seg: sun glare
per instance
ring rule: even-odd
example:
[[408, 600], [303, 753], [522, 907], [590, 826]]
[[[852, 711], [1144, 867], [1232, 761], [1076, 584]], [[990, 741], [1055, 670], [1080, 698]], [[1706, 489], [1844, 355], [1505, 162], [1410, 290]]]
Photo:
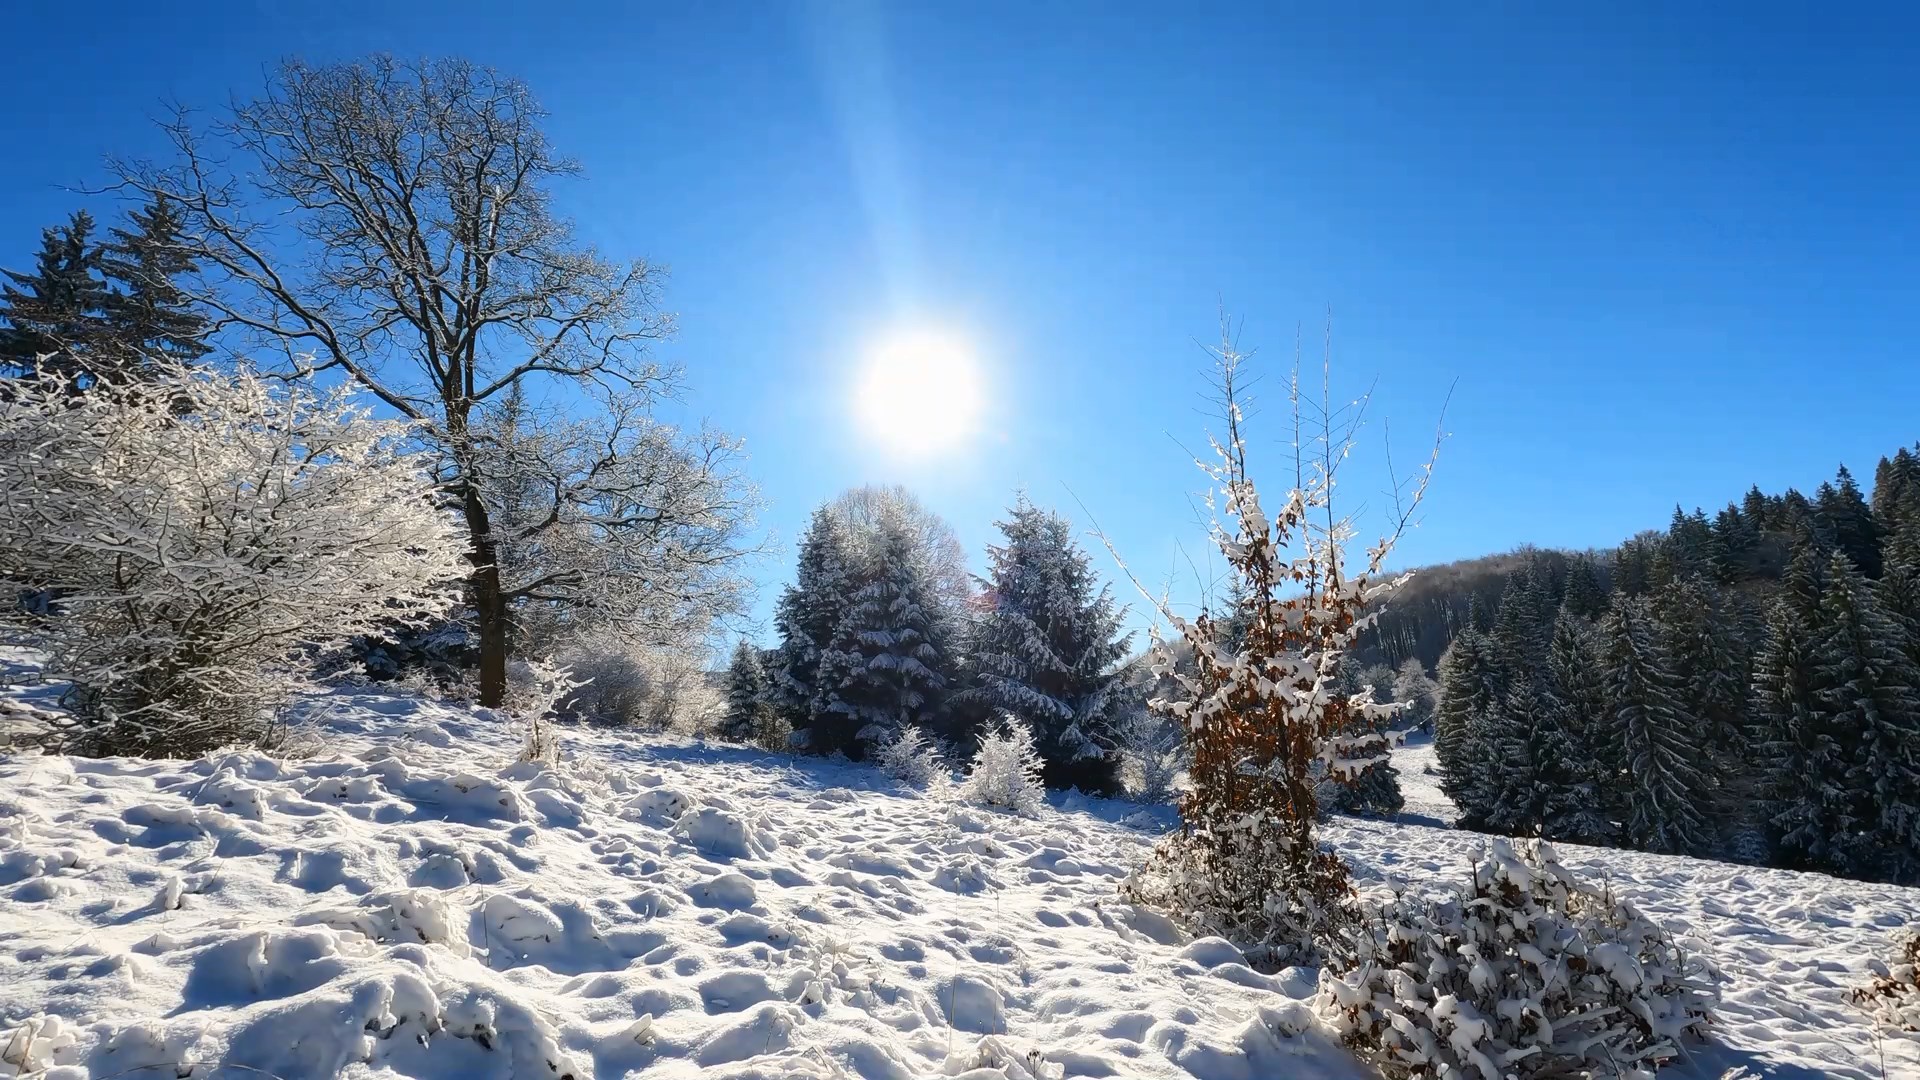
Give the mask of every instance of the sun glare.
[[932, 454], [958, 446], [975, 432], [982, 402], [979, 367], [969, 350], [953, 339], [932, 334], [913, 334], [888, 338], [868, 354], [857, 391], [857, 409], [864, 427], [873, 438], [898, 451], [917, 455]]

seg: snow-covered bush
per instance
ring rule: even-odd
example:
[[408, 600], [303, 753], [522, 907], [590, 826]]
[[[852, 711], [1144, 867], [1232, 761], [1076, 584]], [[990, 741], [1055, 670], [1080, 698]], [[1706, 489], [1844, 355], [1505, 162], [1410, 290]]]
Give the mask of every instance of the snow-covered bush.
[[882, 745], [876, 752], [875, 762], [888, 774], [912, 787], [925, 790], [939, 787], [940, 781], [950, 778], [950, 771], [940, 747], [917, 726], [907, 724], [896, 738]]
[[967, 801], [1032, 816], [1044, 805], [1043, 763], [1036, 750], [1031, 729], [1018, 717], [1004, 716], [999, 730], [983, 732], [967, 776], [961, 785], [960, 796]]
[[1718, 999], [1718, 975], [1703, 960], [1684, 951], [1663, 928], [1626, 901], [1582, 882], [1558, 862], [1550, 846], [1540, 842], [1520, 852], [1497, 838], [1474, 867], [1471, 890], [1436, 900], [1402, 893], [1343, 934], [1348, 971], [1339, 977], [1323, 974], [1319, 1005], [1323, 1017], [1356, 1050], [1391, 1076], [1467, 1080], [1626, 1074], [1653, 1068], [1679, 1054], [1682, 1040], [1701, 1034]]
[[504, 706], [509, 713], [524, 723], [526, 729], [520, 761], [554, 765], [559, 759], [558, 735], [552, 723], [562, 712], [562, 705], [581, 691], [587, 683], [567, 669], [544, 661], [515, 661], [509, 665], [508, 690]]
[[1123, 789], [1129, 797], [1141, 802], [1164, 803], [1171, 799], [1185, 766], [1184, 739], [1180, 727], [1148, 711], [1135, 709], [1115, 723], [1113, 730], [1116, 753], [1120, 760], [1120, 778]]
[[1882, 1024], [1900, 1031], [1920, 1032], [1920, 927], [1904, 929], [1896, 937], [1893, 961], [1877, 972], [1869, 984], [1854, 991], [1852, 998]]
[[91, 751], [184, 755], [259, 736], [315, 652], [350, 637], [440, 616], [455, 599], [451, 585], [465, 574], [464, 549], [419, 456], [408, 449], [410, 426], [375, 420], [353, 393], [281, 386], [254, 375], [158, 366], [146, 381], [82, 389], [52, 375], [10, 381], [0, 399], [0, 584], [54, 598], [45, 617], [8, 612], [48, 647], [47, 676], [71, 682], [67, 703], [88, 722], [79, 742]]
[[713, 724], [726, 705], [722, 693], [708, 682], [707, 673], [698, 658], [682, 650], [636, 646], [607, 634], [595, 634], [569, 641], [553, 651], [551, 659], [584, 682], [560, 702], [559, 713], [570, 718], [657, 730], [700, 734]]

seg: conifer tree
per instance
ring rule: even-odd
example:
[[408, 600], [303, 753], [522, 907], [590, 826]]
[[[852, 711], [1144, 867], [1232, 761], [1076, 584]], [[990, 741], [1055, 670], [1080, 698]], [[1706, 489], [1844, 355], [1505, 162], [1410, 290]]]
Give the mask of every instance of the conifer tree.
[[976, 684], [960, 695], [962, 704], [1015, 715], [1030, 725], [1049, 786], [1075, 786], [1105, 794], [1117, 789], [1117, 762], [1110, 754], [1113, 716], [1127, 641], [1121, 630], [1121, 616], [1107, 588], [1099, 584], [1085, 553], [1074, 543], [1069, 523], [1058, 514], [1036, 507], [1023, 494], [999, 525], [1006, 542], [989, 548], [988, 607], [976, 624], [969, 653]]
[[1815, 507], [1816, 518], [1821, 524], [1822, 530], [1859, 571], [1871, 579], [1880, 575], [1879, 537], [1875, 520], [1857, 484], [1844, 464], [1838, 469], [1835, 482], [1821, 485]]
[[1711, 558], [1717, 580], [1724, 584], [1731, 584], [1744, 578], [1748, 572], [1752, 553], [1759, 541], [1759, 529], [1736, 504], [1730, 504], [1717, 515], [1713, 524]]
[[1570, 800], [1544, 833], [1550, 838], [1596, 844], [1612, 844], [1619, 840], [1614, 822], [1625, 817], [1621, 797], [1623, 747], [1613, 726], [1607, 688], [1595, 649], [1593, 625], [1565, 608], [1555, 622], [1547, 660], [1549, 700], [1556, 725], [1567, 740], [1572, 765], [1565, 774]]
[[819, 689], [819, 668], [822, 655], [833, 645], [833, 639], [860, 583], [861, 572], [845, 529], [838, 516], [823, 508], [815, 510], [801, 545], [796, 580], [782, 594], [775, 612], [775, 625], [781, 641], [770, 681], [773, 701], [792, 726], [799, 742], [808, 741], [825, 705]]
[[1681, 690], [1680, 706], [1693, 718], [1695, 729], [1704, 738], [1695, 753], [1706, 767], [1702, 774], [1712, 793], [1703, 791], [1701, 805], [1711, 807], [1716, 822], [1730, 836], [1754, 797], [1744, 780], [1752, 776], [1752, 734], [1749, 713], [1750, 662], [1718, 591], [1701, 578], [1671, 582], [1654, 595], [1653, 608], [1661, 649], [1669, 660]]
[[1498, 665], [1506, 687], [1536, 678], [1543, 660], [1546, 647], [1546, 633], [1542, 622], [1539, 589], [1531, 569], [1509, 577], [1496, 617], [1492, 638]]
[[1619, 600], [1602, 624], [1602, 644], [1612, 725], [1622, 747], [1626, 841], [1643, 850], [1668, 853], [1696, 853], [1707, 848], [1709, 823], [1703, 808], [1706, 783], [1698, 764], [1700, 736], [1695, 720], [1686, 712], [1683, 693], [1656, 639], [1644, 601]]
[[1574, 839], [1591, 829], [1583, 803], [1592, 796], [1579, 782], [1580, 763], [1572, 742], [1560, 724], [1564, 709], [1530, 680], [1522, 680], [1511, 688], [1491, 721], [1487, 742], [1491, 763], [1489, 783], [1492, 793], [1484, 824], [1489, 830], [1518, 836], [1543, 836]]
[[1571, 559], [1561, 608], [1581, 618], [1596, 619], [1605, 613], [1607, 606], [1607, 595], [1601, 584], [1596, 563], [1590, 554], [1582, 553]]
[[111, 229], [111, 240], [103, 249], [99, 265], [104, 276], [121, 287], [106, 300], [105, 311], [109, 333], [123, 365], [137, 367], [146, 357], [163, 357], [190, 363], [212, 350], [206, 342], [208, 323], [175, 280], [198, 269], [181, 241], [181, 224], [170, 201], [158, 196], [144, 209], [129, 212], [130, 229]]
[[1876, 585], [1876, 596], [1882, 609], [1895, 626], [1899, 645], [1913, 663], [1920, 666], [1920, 529], [1904, 527], [1889, 536], [1883, 547], [1883, 573]]
[[816, 678], [821, 704], [810, 720], [810, 745], [818, 753], [843, 752], [857, 761], [896, 738], [909, 724], [937, 730], [951, 668], [950, 645], [942, 631], [936, 585], [916, 555], [914, 538], [901, 528], [883, 524], [871, 580], [861, 588], [841, 618], [829, 648], [821, 654]]
[[1841, 819], [1829, 824], [1838, 871], [1905, 882], [1920, 874], [1920, 673], [1896, 643], [1898, 630], [1879, 608], [1866, 579], [1841, 552], [1832, 554], [1820, 607], [1825, 625], [1814, 659], [1815, 693], [1821, 712], [1819, 721], [1840, 754]]
[[1643, 595], [1651, 586], [1654, 577], [1653, 562], [1653, 552], [1649, 544], [1639, 536], [1623, 542], [1616, 550], [1612, 559], [1612, 575], [1614, 592], [1620, 596], [1633, 597]]
[[1438, 667], [1440, 692], [1435, 721], [1435, 750], [1442, 774], [1441, 786], [1460, 810], [1469, 827], [1483, 821], [1492, 795], [1487, 784], [1491, 762], [1485, 735], [1500, 701], [1501, 682], [1492, 642], [1482, 633], [1468, 627], [1457, 634]]
[[744, 742], [761, 740], [772, 727], [774, 713], [769, 697], [770, 690], [759, 649], [743, 637], [736, 645], [728, 671], [727, 707], [720, 729], [721, 737], [730, 741]]
[[1751, 485], [1741, 502], [1742, 514], [1752, 525], [1757, 532], [1776, 531], [1781, 527], [1774, 516], [1774, 501], [1764, 494], [1757, 485]]
[[1873, 517], [1883, 533], [1911, 532], [1920, 528], [1920, 455], [1903, 446], [1890, 458], [1882, 458], [1876, 470], [1870, 507]]
[[19, 373], [43, 370], [76, 376], [97, 376], [98, 358], [104, 335], [102, 315], [110, 300], [107, 288], [96, 276], [101, 258], [91, 239], [93, 220], [84, 209], [75, 213], [67, 225], [43, 230], [43, 244], [32, 273], [4, 272], [9, 282], [0, 288], [0, 315], [8, 324], [0, 334], [0, 371]]
[[1676, 504], [1662, 551], [1666, 557], [1667, 581], [1712, 576], [1712, 532], [1703, 512], [1697, 510], [1690, 516]]

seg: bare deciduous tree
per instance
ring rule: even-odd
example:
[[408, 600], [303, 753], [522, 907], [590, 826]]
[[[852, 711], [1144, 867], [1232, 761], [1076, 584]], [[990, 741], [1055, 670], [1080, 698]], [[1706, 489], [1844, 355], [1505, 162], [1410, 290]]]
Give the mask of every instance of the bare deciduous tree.
[[[598, 388], [619, 402], [612, 427], [621, 432], [675, 386], [676, 373], [652, 361], [649, 345], [672, 328], [655, 303], [661, 272], [643, 261], [614, 263], [579, 241], [551, 205], [550, 184], [578, 173], [577, 164], [557, 154], [540, 128], [544, 115], [524, 84], [458, 59], [407, 62], [379, 56], [365, 61], [314, 67], [292, 60], [273, 73], [261, 97], [235, 105], [201, 131], [184, 111], [166, 126], [179, 156], [173, 164], [116, 163], [122, 190], [171, 199], [182, 220], [181, 252], [202, 267], [195, 298], [213, 310], [219, 332], [245, 331], [284, 352], [294, 375], [340, 372], [415, 422], [441, 453], [448, 486], [471, 540], [468, 592], [479, 622], [481, 701], [497, 705], [505, 689], [510, 617], [516, 587], [502, 578], [501, 534], [488, 501], [492, 464], [475, 430], [478, 410], [536, 375]], [[629, 508], [649, 502], [636, 492], [619, 500]], [[234, 152], [232, 162], [206, 149], [216, 144]], [[617, 437], [609, 447], [610, 460], [620, 461]]]

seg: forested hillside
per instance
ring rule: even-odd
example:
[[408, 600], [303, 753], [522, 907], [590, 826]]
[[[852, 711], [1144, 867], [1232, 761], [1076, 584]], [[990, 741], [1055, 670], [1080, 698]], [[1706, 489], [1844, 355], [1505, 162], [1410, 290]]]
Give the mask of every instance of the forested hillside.
[[1714, 515], [1677, 509], [1666, 531], [1641, 533], [1607, 552], [1522, 551], [1423, 572], [1381, 618], [1367, 648], [1382, 661], [1425, 663], [1439, 648], [1436, 732], [1446, 784], [1470, 828], [1720, 857], [1907, 882], [1920, 873], [1920, 762], [1920, 457], [1905, 447], [1878, 462], [1870, 498], [1844, 467], [1810, 498], [1794, 490], [1771, 496], [1755, 488]]

